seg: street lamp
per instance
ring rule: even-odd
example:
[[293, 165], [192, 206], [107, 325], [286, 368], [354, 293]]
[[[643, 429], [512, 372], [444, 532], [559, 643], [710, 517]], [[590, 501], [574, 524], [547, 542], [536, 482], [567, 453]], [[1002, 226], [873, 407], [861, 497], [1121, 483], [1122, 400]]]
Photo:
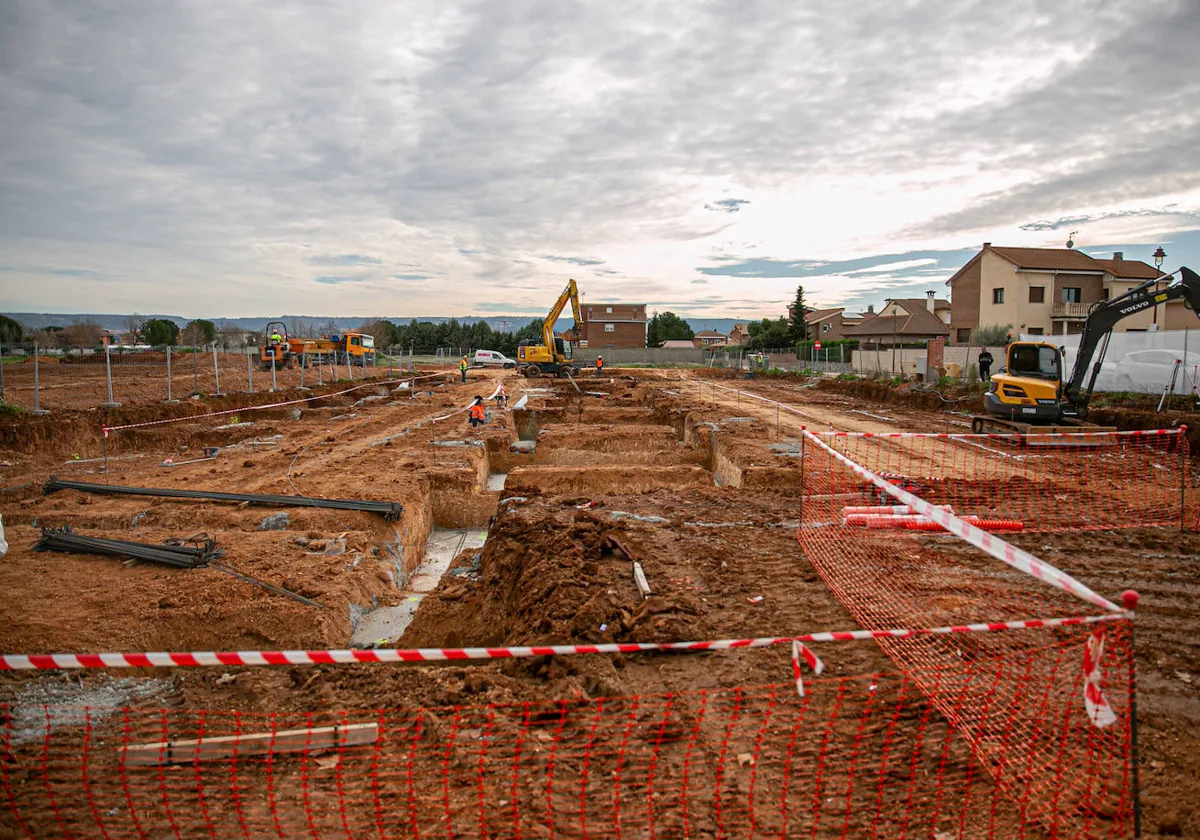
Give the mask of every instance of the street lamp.
[[1161, 268], [1167, 254], [1160, 245], [1152, 255], [1156, 268], [1161, 272]]
[[[1161, 276], [1162, 273], [1161, 268], [1167, 254], [1160, 245], [1152, 255], [1156, 269]], [[1157, 330], [1157, 318], [1158, 304], [1156, 300], [1153, 309], [1151, 331]], [[1155, 291], [1159, 290], [1157, 280], [1155, 286]]]

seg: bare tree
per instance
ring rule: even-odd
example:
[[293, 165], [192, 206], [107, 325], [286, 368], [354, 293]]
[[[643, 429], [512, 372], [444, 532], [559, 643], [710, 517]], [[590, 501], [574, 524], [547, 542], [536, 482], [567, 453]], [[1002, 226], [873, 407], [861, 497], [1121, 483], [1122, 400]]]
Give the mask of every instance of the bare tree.
[[289, 320], [287, 324], [287, 330], [290, 337], [310, 337], [306, 334], [312, 329], [309, 320], [304, 318], [294, 317]]
[[127, 316], [124, 323], [129, 336], [129, 344], [135, 344], [140, 343], [142, 327], [145, 321], [145, 317], [136, 312]]
[[102, 330], [98, 324], [93, 321], [76, 322], [62, 330], [61, 337], [66, 346], [83, 347], [93, 347], [99, 344], [101, 340]]
[[227, 349], [240, 349], [246, 345], [246, 339], [247, 331], [244, 329], [235, 325], [228, 325], [219, 330], [222, 345]]

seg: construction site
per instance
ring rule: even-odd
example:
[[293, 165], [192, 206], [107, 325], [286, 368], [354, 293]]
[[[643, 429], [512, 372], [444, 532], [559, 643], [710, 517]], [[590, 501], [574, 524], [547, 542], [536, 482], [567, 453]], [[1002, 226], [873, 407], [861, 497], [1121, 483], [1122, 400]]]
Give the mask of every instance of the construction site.
[[[1200, 587], [1196, 463], [1181, 427], [1065, 436], [977, 435], [945, 408], [889, 402], [797, 377], [750, 379], [744, 371], [608, 370], [536, 379], [505, 370], [422, 370], [389, 376], [378, 368], [367, 380], [168, 404], [128, 400], [118, 408], [3, 419], [3, 518], [9, 549], [1, 564], [3, 836], [890, 837], [950, 838], [1195, 836], [1199, 656], [1192, 604]], [[485, 397], [486, 423], [468, 423], [474, 397]]]

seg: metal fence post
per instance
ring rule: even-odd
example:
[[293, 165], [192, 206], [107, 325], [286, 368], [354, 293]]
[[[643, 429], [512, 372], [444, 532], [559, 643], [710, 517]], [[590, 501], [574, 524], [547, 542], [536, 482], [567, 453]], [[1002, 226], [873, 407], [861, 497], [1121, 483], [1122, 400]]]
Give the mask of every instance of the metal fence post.
[[0, 346], [0, 404], [5, 403], [4, 388], [3, 363], [3, 355], [2, 346]]
[[318, 354], [316, 367], [318, 374], [318, 384], [319, 386], [323, 385], [323, 361], [322, 357]]
[[305, 388], [305, 379], [306, 357], [303, 351], [300, 355], [300, 388]]
[[34, 414], [41, 413], [39, 401], [39, 359], [40, 351], [37, 343], [35, 341], [34, 348]]
[[252, 354], [246, 352], [247, 363], [248, 385], [248, 393], [254, 393], [253, 368]]
[[215, 394], [220, 396], [222, 392], [221, 391], [219, 377], [219, 369], [218, 356], [215, 341], [212, 346], [212, 351], [214, 368], [215, 388]]
[[107, 388], [107, 400], [103, 405], [106, 407], [115, 407], [121, 405], [114, 401], [111, 371], [111, 349], [110, 345], [105, 345], [106, 384]]
[[345, 360], [347, 371], [350, 381], [354, 381], [352, 369], [351, 359], [348, 349], [345, 355]]
[[166, 345], [166, 361], [167, 393], [167, 403], [174, 402], [172, 395], [172, 356], [171, 345]]
[[271, 382], [272, 380], [271, 391], [273, 392], [277, 391], [276, 360], [273, 355], [271, 362]]
[[193, 394], [199, 393], [198, 382], [198, 353], [197, 349], [194, 345], [191, 349], [192, 350], [193, 366]]

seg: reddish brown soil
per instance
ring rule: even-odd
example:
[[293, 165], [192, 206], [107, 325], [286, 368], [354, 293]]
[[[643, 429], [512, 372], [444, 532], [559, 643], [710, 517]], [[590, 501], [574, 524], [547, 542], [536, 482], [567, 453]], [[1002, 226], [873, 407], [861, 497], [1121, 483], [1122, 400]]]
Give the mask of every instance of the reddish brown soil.
[[[255, 426], [217, 431], [227, 420], [194, 421], [109, 437], [109, 478], [123, 484], [397, 500], [406, 508], [395, 527], [367, 513], [291, 509], [287, 531], [258, 530], [273, 509], [63, 493], [41, 498], [35, 487], [51, 473], [102, 482], [102, 463], [64, 464], [104, 453], [95, 411], [4, 419], [3, 485], [35, 485], [0, 495], [10, 550], [0, 565], [0, 650], [17, 653], [343, 647], [350, 635], [352, 609], [399, 602], [393, 580], [418, 564], [430, 525], [482, 527], [495, 515], [476, 579], [449, 575], [424, 602], [402, 641], [403, 647], [735, 638], [854, 627], [854, 621], [803, 558], [795, 541], [799, 480], [789, 459], [766, 445], [795, 438], [802, 426], [862, 431], [962, 429], [951, 411], [812, 388], [796, 381], [741, 380], [651, 371], [585, 383], [607, 397], [582, 396], [547, 379], [534, 384], [500, 372], [472, 373], [473, 380], [350, 407], [348, 398], [306, 408], [296, 420], [284, 412], [253, 415]], [[426, 707], [687, 692], [790, 681], [789, 651], [775, 648], [692, 656], [549, 658], [466, 666], [209, 669], [149, 675], [165, 682], [160, 700], [176, 708], [285, 712], [321, 709]], [[1200, 774], [1200, 650], [1192, 601], [1200, 584], [1190, 559], [1200, 553], [1196, 536], [1148, 530], [1023, 537], [1027, 547], [1108, 595], [1132, 585], [1146, 595], [1137, 625], [1145, 823], [1149, 833], [1200, 835], [1190, 796]], [[329, 609], [305, 607], [210, 570], [176, 571], [98, 557], [32, 553], [36, 523], [145, 542], [203, 532], [218, 539], [232, 565], [315, 599]], [[430, 426], [429, 419], [454, 410], [502, 376], [513, 404], [525, 387], [557, 387], [554, 398], [530, 397], [542, 431], [535, 456], [509, 450], [532, 419], [494, 411], [491, 425], [471, 430], [462, 414]], [[895, 671], [875, 643], [853, 643], [820, 650], [832, 677]], [[641, 560], [655, 595], [640, 600], [626, 558], [605, 539], [614, 536]], [[177, 467], [159, 466], [167, 456], [179, 459], [207, 444], [227, 447], [215, 461]], [[61, 675], [4, 675], [0, 687], [6, 699]], [[116, 417], [127, 422], [196, 411], [185, 406], [124, 408]], [[795, 404], [803, 416], [710, 387], [709, 381]], [[505, 504], [483, 488], [489, 472], [511, 470]], [[346, 552], [330, 556], [299, 543], [343, 539]], [[250, 404], [244, 396], [204, 400], [209, 409]], [[453, 568], [471, 569], [475, 552], [464, 552]], [[90, 672], [82, 685], [101, 685], [109, 676]], [[398, 561], [386, 554], [389, 542], [403, 551]], [[278, 435], [274, 447], [248, 445]]]

